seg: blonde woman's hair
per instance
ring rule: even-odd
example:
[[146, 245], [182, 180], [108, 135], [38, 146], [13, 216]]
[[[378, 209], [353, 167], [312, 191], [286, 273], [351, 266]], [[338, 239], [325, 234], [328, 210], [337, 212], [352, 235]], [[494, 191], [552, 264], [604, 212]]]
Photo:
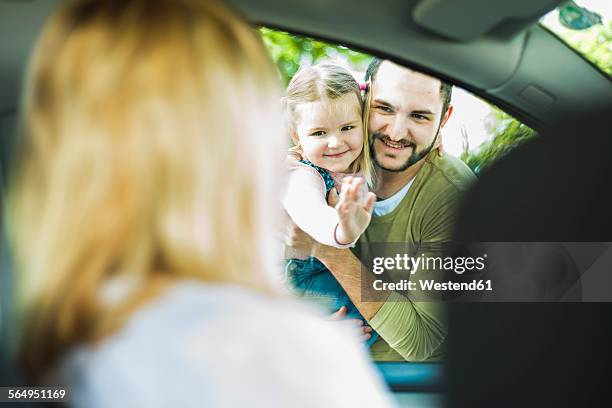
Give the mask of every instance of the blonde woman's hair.
[[[336, 99], [348, 94], [354, 94], [359, 107], [359, 113], [363, 114], [363, 105], [361, 91], [359, 85], [352, 75], [345, 69], [337, 65], [331, 64], [320, 64], [300, 68], [288, 84], [286, 95], [282, 100], [285, 113], [285, 119], [295, 146], [292, 150], [302, 154], [296, 134], [296, 124], [299, 119], [297, 109], [300, 104]], [[353, 163], [349, 171], [353, 173], [361, 172], [368, 185], [372, 188], [374, 183], [374, 171], [370, 153], [370, 147], [366, 128], [364, 127], [364, 139], [363, 148], [360, 154]]]
[[[272, 270], [278, 265], [273, 236], [283, 159], [286, 154], [278, 77], [257, 34], [229, 11], [212, 0], [76, 0], [61, 8], [46, 24], [31, 59], [25, 93], [20, 145], [9, 193], [6, 218], [16, 263], [19, 322], [18, 352], [24, 369], [32, 379], [43, 373], [62, 353], [79, 344], [94, 342], [117, 330], [132, 312], [174, 282], [185, 279], [235, 284], [275, 294]], [[116, 287], [125, 292], [119, 297]]]

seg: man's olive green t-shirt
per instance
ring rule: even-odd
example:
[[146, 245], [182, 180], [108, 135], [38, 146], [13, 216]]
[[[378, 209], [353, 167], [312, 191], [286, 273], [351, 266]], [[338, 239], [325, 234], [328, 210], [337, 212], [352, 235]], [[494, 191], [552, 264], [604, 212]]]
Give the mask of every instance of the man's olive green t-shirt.
[[[360, 257], [374, 245], [382, 243], [399, 243], [428, 248], [427, 256], [441, 256], [443, 253], [436, 253], [436, 248], [443, 248], [443, 244], [451, 242], [457, 210], [463, 195], [476, 179], [469, 167], [460, 160], [447, 154], [441, 157], [435, 149], [427, 155], [424, 164], [417, 174], [407, 194], [395, 209], [386, 215], [374, 216], [367, 230], [361, 237], [354, 252]], [[447, 330], [445, 305], [439, 301], [411, 300], [407, 292], [393, 292], [369, 323], [379, 335], [379, 340], [372, 345], [371, 352], [373, 359], [377, 361], [440, 361], [444, 355]]]

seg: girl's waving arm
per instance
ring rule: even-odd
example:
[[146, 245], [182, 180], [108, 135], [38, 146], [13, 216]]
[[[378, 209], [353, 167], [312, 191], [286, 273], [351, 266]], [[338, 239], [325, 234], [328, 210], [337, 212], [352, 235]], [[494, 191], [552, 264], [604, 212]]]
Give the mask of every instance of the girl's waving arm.
[[338, 212], [327, 204], [325, 183], [316, 170], [308, 166], [295, 162], [290, 171], [287, 190], [283, 202], [286, 211], [298, 227], [322, 244], [341, 248], [350, 246], [355, 242], [350, 242], [346, 245], [339, 245], [335, 238], [335, 231], [339, 221]]

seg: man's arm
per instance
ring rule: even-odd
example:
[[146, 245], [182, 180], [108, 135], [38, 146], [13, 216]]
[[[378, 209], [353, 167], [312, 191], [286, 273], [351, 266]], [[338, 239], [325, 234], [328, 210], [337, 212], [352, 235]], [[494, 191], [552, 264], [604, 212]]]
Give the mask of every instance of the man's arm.
[[317, 244], [315, 255], [332, 273], [346, 292], [354, 304], [369, 324], [390, 346], [407, 361], [423, 361], [429, 359], [436, 351], [443, 342], [446, 336], [446, 305], [435, 301], [413, 301], [400, 293], [394, 292], [387, 296], [385, 301], [361, 302], [361, 281], [362, 265], [358, 258], [349, 250], [333, 248]]
[[338, 249], [323, 245], [315, 245], [314, 256], [320, 260], [331, 272], [364, 318], [369, 321], [378, 311], [384, 303], [383, 301], [367, 302], [361, 302], [361, 277], [362, 265], [359, 259], [348, 249]]
[[[329, 248], [318, 246], [316, 256], [323, 262], [336, 278], [373, 329], [399, 354], [408, 361], [420, 361], [427, 360], [442, 353], [443, 345], [447, 332], [447, 306], [435, 296], [431, 297], [419, 290], [406, 293], [391, 292], [384, 301], [374, 302], [361, 302], [362, 268], [361, 262], [349, 251], [339, 251]], [[432, 203], [424, 219], [422, 238], [424, 243], [429, 243], [418, 252], [425, 252], [427, 256], [443, 256], [443, 246], [438, 244], [450, 241], [456, 212], [454, 207], [458, 200], [456, 192], [448, 191]], [[438, 280], [443, 279], [439, 272], [420, 270], [417, 277]]]
[[287, 235], [287, 244], [302, 251], [309, 253], [324, 263], [338, 281], [354, 304], [373, 329], [399, 354], [407, 361], [422, 361], [428, 359], [438, 348], [445, 338], [446, 334], [444, 321], [445, 307], [438, 302], [414, 302], [400, 294], [396, 292], [391, 293], [385, 301], [361, 302], [361, 271], [362, 265], [358, 258], [349, 250], [330, 247], [318, 243], [297, 227], [293, 225]]
[[[446, 337], [446, 305], [438, 301], [421, 301], [413, 300], [397, 292], [390, 293], [385, 301], [361, 302], [362, 263], [350, 250], [334, 248], [318, 244], [298, 228], [294, 226], [288, 246], [297, 246], [319, 259], [332, 273], [356, 307], [371, 326], [391, 347], [407, 361], [423, 361], [435, 356], [439, 353]], [[450, 237], [453, 225], [454, 209], [452, 204], [457, 198], [447, 196], [445, 200], [438, 200], [431, 210], [437, 217], [427, 217], [424, 238], [445, 238]], [[434, 255], [429, 251], [428, 256]]]

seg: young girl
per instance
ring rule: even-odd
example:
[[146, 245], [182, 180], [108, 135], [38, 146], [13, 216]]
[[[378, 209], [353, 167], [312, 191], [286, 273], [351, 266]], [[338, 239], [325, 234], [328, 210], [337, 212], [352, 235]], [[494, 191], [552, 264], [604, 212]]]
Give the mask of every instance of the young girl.
[[[347, 248], [353, 246], [370, 222], [375, 195], [367, 192], [365, 182], [371, 186], [373, 176], [370, 156], [362, 119], [362, 101], [359, 85], [348, 71], [338, 66], [323, 64], [301, 69], [289, 83], [284, 103], [290, 134], [296, 146], [289, 151], [295, 159], [290, 166], [290, 173], [287, 192], [283, 203], [288, 213], [297, 226], [321, 243], [339, 248]], [[314, 300], [332, 313], [343, 306], [347, 307], [347, 317], [363, 319], [342, 288], [327, 268], [317, 259], [288, 247], [286, 257], [291, 259], [287, 262], [286, 271], [289, 287], [297, 295]], [[328, 195], [333, 188], [340, 192], [340, 200], [335, 209], [327, 204]], [[367, 344], [371, 346], [378, 336], [373, 331]]]

